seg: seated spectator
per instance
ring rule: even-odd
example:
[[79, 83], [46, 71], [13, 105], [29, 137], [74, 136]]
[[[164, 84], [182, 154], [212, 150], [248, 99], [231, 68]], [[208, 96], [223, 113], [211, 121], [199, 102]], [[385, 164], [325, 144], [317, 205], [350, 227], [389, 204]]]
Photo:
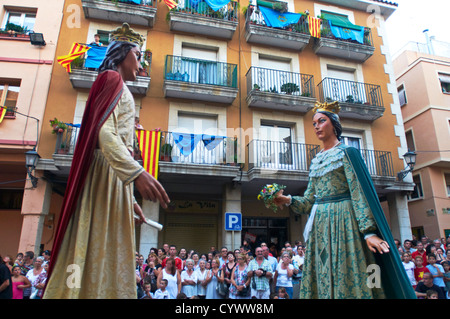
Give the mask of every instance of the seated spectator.
[[433, 276], [432, 274], [428, 272], [423, 274], [423, 281], [418, 283], [415, 290], [416, 296], [421, 299], [423, 299], [427, 297], [427, 291], [431, 289], [432, 290], [436, 291], [438, 294], [438, 299], [446, 299], [444, 295], [442, 293], [441, 289], [433, 283]]

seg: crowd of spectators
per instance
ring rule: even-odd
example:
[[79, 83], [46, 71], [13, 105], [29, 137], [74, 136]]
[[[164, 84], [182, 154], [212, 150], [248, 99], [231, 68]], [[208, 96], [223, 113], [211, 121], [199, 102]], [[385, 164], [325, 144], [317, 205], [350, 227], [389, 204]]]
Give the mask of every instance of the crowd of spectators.
[[[144, 299], [298, 299], [306, 248], [299, 240], [293, 245], [287, 241], [279, 251], [263, 242], [252, 248], [245, 240], [239, 249], [230, 252], [226, 246], [217, 251], [213, 245], [206, 254], [166, 244], [159, 248], [151, 248], [147, 256], [136, 253], [136, 282], [137, 298]], [[450, 237], [431, 241], [425, 236], [418, 240], [406, 240], [402, 243], [396, 239], [396, 249], [400, 255], [406, 272], [417, 297], [421, 299], [450, 299]], [[0, 299], [41, 299], [47, 275], [46, 271], [50, 257], [50, 251], [46, 250], [41, 255], [35, 258], [33, 251], [18, 254], [14, 260], [10, 256], [0, 257]]]

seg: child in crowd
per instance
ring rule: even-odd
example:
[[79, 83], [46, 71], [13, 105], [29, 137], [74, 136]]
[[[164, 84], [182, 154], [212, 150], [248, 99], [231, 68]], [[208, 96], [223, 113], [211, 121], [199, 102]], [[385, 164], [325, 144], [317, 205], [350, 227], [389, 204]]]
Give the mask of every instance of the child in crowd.
[[166, 289], [166, 288], [168, 284], [168, 280], [166, 279], [161, 279], [160, 283], [160, 287], [154, 294], [154, 299], [170, 299], [169, 293]]
[[435, 291], [431, 289], [427, 291], [426, 294], [426, 299], [438, 299], [438, 293]]
[[443, 278], [447, 295], [446, 295], [449, 300], [450, 298], [450, 264], [448, 261], [444, 261], [440, 264], [443, 266], [444, 270], [444, 278]]
[[144, 293], [141, 299], [153, 299], [151, 291], [151, 284], [148, 282], [144, 282], [143, 287]]
[[433, 283], [437, 286], [442, 290], [442, 293], [445, 297], [445, 286], [443, 278], [444, 276], [444, 268], [439, 264], [437, 262], [435, 254], [431, 253], [427, 256], [428, 263], [427, 267], [430, 272], [433, 276]]
[[404, 267], [411, 284], [413, 287], [414, 288], [415, 288], [417, 284], [414, 274], [414, 270], [416, 267], [415, 263], [411, 261], [411, 253], [407, 252], [404, 252], [402, 255], [402, 263]]
[[289, 299], [289, 296], [285, 288], [284, 287], [280, 287], [278, 290], [278, 298], [276, 299]]
[[423, 265], [423, 259], [421, 255], [417, 255], [415, 258], [415, 265], [414, 274], [417, 284], [422, 281], [423, 281], [423, 274], [429, 271], [427, 267]]

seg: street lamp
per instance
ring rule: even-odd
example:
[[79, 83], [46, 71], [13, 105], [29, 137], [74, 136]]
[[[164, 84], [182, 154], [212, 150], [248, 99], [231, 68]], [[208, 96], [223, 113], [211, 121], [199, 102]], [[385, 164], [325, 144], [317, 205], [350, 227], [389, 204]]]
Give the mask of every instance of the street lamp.
[[36, 168], [37, 161], [40, 157], [38, 153], [36, 151], [34, 147], [33, 150], [31, 150], [25, 153], [26, 161], [25, 165], [27, 169], [27, 173], [31, 180], [31, 181], [33, 188], [37, 187], [38, 178], [32, 175], [32, 171]]
[[398, 179], [401, 181], [405, 178], [408, 173], [412, 171], [416, 162], [416, 153], [408, 150], [408, 152], [403, 155], [404, 158], [407, 165], [407, 167], [398, 173]]

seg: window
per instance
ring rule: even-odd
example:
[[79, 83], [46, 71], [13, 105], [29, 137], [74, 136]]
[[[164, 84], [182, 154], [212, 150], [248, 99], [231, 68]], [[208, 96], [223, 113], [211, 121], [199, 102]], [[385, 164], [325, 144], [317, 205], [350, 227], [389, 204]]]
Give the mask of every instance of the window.
[[405, 134], [407, 145], [409, 151], [413, 151], [415, 150], [415, 146], [413, 134], [411, 130], [406, 132], [405, 133]]
[[439, 73], [439, 79], [441, 87], [442, 92], [445, 93], [450, 94], [450, 75], [448, 74]]
[[7, 108], [6, 117], [10, 116], [14, 117], [17, 107], [17, 102], [20, 89], [20, 80], [0, 80], [0, 106], [3, 106]]
[[22, 205], [23, 193], [24, 193], [23, 189], [1, 189], [0, 194], [0, 209], [21, 209]]
[[408, 194], [408, 199], [410, 200], [419, 199], [423, 198], [423, 192], [420, 175], [417, 175], [413, 176], [413, 181], [415, 185], [414, 188], [413, 192], [409, 195]]
[[401, 86], [397, 88], [398, 94], [399, 96], [400, 106], [407, 104], [406, 92], [403, 85], [401, 85]]
[[5, 28], [9, 25], [14, 25], [19, 27], [19, 29], [14, 31], [24, 32], [28, 33], [29, 31], [33, 31], [35, 23], [36, 17], [36, 12], [25, 12], [15, 11], [11, 10], [6, 12], [4, 21], [2, 27]]
[[351, 146], [359, 150], [361, 149], [362, 141], [362, 139], [357, 137], [342, 136], [341, 141], [346, 145]]
[[282, 125], [267, 123], [261, 123], [260, 132], [260, 154], [263, 166], [274, 168], [284, 168], [284, 165], [292, 165], [293, 161], [292, 154], [292, 142], [291, 127], [286, 124]]
[[450, 196], [450, 173], [445, 173], [444, 175], [445, 179], [447, 194], [447, 196]]

